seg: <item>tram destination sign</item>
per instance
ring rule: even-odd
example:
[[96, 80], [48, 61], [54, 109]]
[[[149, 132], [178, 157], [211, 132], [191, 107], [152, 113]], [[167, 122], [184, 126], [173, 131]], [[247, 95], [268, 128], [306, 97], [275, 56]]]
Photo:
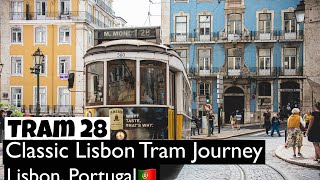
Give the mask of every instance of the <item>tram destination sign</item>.
[[127, 39], [154, 39], [158, 38], [160, 30], [160, 28], [158, 27], [151, 27], [147, 28], [127, 28], [107, 29], [103, 29], [96, 30], [96, 39], [103, 40], [108, 40]]

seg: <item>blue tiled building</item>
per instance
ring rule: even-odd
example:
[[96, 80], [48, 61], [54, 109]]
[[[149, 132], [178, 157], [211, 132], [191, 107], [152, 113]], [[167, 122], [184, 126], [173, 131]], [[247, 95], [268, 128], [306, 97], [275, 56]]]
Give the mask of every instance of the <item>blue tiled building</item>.
[[[188, 72], [193, 91], [192, 113], [202, 116], [206, 102], [206, 95], [209, 95], [214, 113], [218, 112], [218, 101], [220, 101], [224, 114], [224, 123], [230, 123], [229, 118], [232, 112], [238, 110], [244, 114], [244, 123], [257, 122], [261, 113], [268, 109], [272, 112], [279, 112], [281, 108], [288, 106], [292, 108], [302, 106], [303, 62], [303, 25], [298, 24], [295, 19], [294, 9], [300, 0], [182, 0], [162, 0], [162, 32], [163, 42], [172, 46], [180, 55]], [[217, 82], [217, 75], [222, 75], [224, 80]]]

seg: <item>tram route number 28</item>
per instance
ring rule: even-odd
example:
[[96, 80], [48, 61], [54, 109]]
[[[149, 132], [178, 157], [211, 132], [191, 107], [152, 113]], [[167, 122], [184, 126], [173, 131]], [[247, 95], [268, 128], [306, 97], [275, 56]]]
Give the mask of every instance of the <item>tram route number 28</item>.
[[22, 117], [10, 117], [5, 119], [5, 139], [8, 140], [110, 140], [110, 117]]

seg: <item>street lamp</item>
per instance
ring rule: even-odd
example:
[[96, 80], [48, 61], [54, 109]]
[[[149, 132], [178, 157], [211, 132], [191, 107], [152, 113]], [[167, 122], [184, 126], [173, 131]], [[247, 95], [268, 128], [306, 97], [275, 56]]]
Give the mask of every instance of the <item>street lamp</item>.
[[40, 72], [40, 68], [42, 65], [44, 58], [44, 56], [38, 46], [38, 48], [34, 53], [33, 55], [35, 67], [29, 69], [33, 72], [30, 73], [33, 73], [37, 75], [37, 86], [36, 93], [37, 98], [36, 105], [36, 117], [39, 117], [40, 115], [40, 104], [39, 100], [40, 94], [39, 95], [40, 83], [40, 77], [39, 79]]
[[297, 7], [294, 12], [295, 14], [296, 20], [299, 24], [300, 23], [304, 22], [305, 12], [305, 2], [304, 0], [300, 0], [300, 4], [298, 5], [297, 6]]

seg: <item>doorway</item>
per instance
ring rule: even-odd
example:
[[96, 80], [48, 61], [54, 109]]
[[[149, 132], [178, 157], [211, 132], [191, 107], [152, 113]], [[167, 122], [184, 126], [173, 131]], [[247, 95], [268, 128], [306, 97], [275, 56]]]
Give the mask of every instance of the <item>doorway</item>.
[[233, 113], [234, 115], [237, 109], [238, 110], [241, 112], [242, 116], [241, 124], [244, 124], [244, 96], [225, 96], [224, 98], [224, 102], [225, 120], [225, 124], [230, 124], [230, 117]]

